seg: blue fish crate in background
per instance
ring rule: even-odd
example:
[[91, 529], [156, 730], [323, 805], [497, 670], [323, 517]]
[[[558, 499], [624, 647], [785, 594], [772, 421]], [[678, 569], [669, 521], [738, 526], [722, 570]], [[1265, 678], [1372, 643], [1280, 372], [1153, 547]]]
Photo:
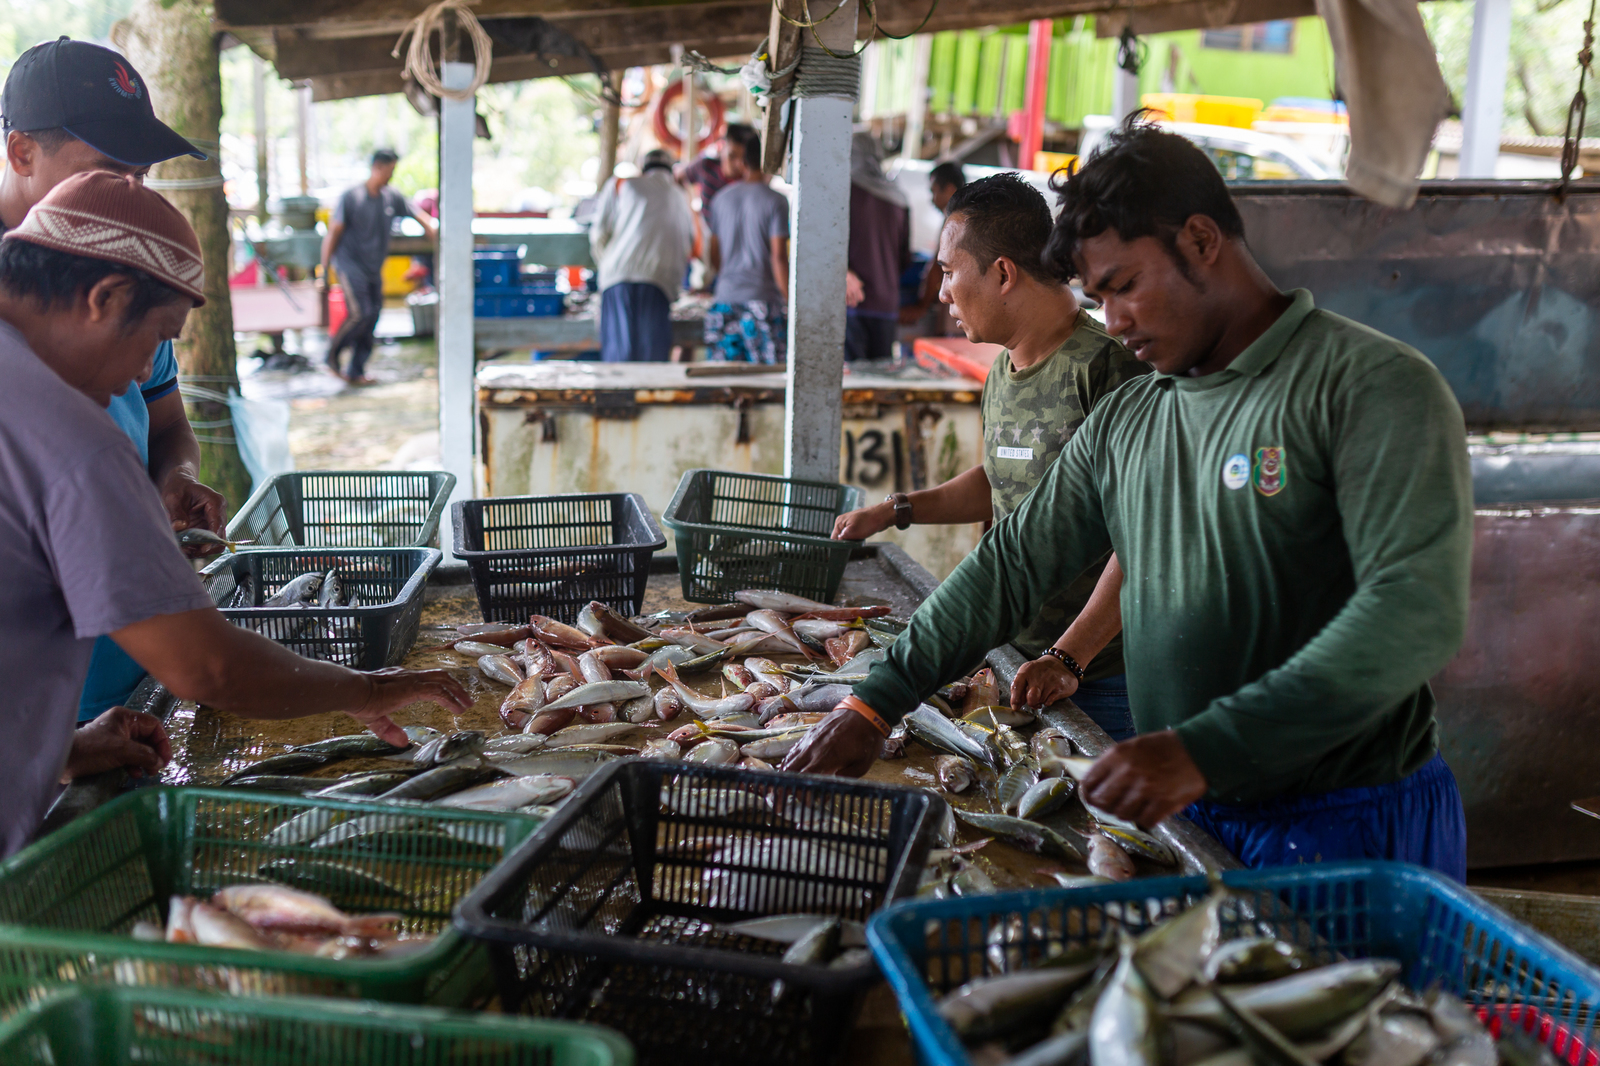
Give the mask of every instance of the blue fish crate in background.
[[559, 316], [564, 312], [564, 294], [551, 287], [536, 285], [518, 285], [502, 291], [478, 291], [474, 298], [474, 318], [540, 317]]
[[475, 289], [501, 289], [519, 284], [522, 258], [522, 246], [480, 246], [473, 251]]
[[[1461, 886], [1427, 870], [1398, 862], [1316, 864], [1258, 871], [1229, 871], [1221, 880], [1249, 905], [1223, 907], [1223, 938], [1259, 935], [1259, 923], [1271, 924], [1277, 936], [1307, 950], [1320, 963], [1363, 957], [1393, 958], [1402, 964], [1401, 980], [1419, 992], [1436, 983], [1476, 1007], [1493, 1032], [1508, 1024], [1523, 1027], [1569, 1066], [1591, 1066], [1600, 996], [1600, 972], [1563, 946], [1521, 924]], [[1204, 876], [1149, 879], [1081, 888], [1016, 892], [897, 905], [876, 916], [868, 926], [868, 941], [903, 1010], [920, 1061], [938, 1066], [967, 1066], [969, 1052], [937, 1012], [937, 1000], [970, 980], [996, 974], [989, 961], [990, 932], [1020, 927], [1021, 937], [1006, 937], [1007, 959], [1034, 959], [1097, 942], [1108, 926], [1120, 924], [1135, 934], [1201, 900], [1210, 889]]]

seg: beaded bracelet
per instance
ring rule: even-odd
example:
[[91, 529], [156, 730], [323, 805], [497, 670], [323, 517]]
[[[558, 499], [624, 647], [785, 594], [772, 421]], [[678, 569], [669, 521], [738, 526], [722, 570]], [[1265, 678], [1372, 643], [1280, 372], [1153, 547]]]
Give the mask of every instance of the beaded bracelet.
[[1045, 653], [1058, 659], [1081, 684], [1085, 677], [1085, 671], [1072, 656], [1055, 647], [1049, 647]]

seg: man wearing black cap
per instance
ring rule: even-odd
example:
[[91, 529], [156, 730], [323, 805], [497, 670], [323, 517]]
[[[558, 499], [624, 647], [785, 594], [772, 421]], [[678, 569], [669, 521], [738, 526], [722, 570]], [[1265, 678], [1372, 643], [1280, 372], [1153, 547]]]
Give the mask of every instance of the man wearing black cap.
[[[422, 225], [430, 241], [436, 239], [438, 229], [425, 213], [416, 212], [403, 194], [389, 186], [399, 157], [392, 149], [381, 148], [372, 153], [369, 179], [345, 191], [336, 203], [322, 247], [320, 284], [326, 292], [330, 264], [336, 268], [349, 313], [342, 326], [331, 340], [325, 360], [333, 372], [355, 386], [374, 383], [364, 372], [374, 345], [374, 333], [382, 307], [382, 267], [387, 255], [394, 222], [397, 217], [413, 217]], [[347, 375], [340, 370], [341, 353], [347, 345], [352, 353]]]
[[[207, 156], [155, 117], [145, 82], [125, 57], [109, 49], [65, 37], [30, 48], [13, 64], [0, 97], [0, 119], [4, 126], [6, 165], [0, 172], [0, 234], [19, 225], [29, 210], [62, 181], [81, 172], [99, 170], [143, 178], [153, 164], [186, 154], [203, 160]], [[224, 497], [198, 481], [199, 449], [178, 390], [178, 368], [170, 340], [156, 348], [153, 373], [142, 385], [135, 383], [112, 399], [107, 413], [134, 443], [160, 493], [175, 530], [201, 526], [221, 534], [225, 518]], [[80, 717], [85, 721], [126, 700], [145, 671], [108, 639], [97, 640], [80, 705]]]

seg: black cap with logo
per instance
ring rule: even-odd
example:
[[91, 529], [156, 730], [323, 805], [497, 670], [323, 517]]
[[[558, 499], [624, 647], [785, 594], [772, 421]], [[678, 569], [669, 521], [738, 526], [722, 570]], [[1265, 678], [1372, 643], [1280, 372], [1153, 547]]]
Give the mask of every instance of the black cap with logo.
[[0, 114], [7, 129], [27, 132], [60, 127], [111, 159], [128, 166], [147, 166], [186, 154], [205, 160], [206, 155], [155, 117], [146, 84], [127, 59], [108, 48], [64, 37], [29, 49], [13, 64], [0, 99]]

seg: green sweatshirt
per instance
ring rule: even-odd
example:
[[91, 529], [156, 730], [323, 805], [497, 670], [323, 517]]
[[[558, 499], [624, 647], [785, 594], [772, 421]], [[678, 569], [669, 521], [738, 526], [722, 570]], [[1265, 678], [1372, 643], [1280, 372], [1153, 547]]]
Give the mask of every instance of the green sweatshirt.
[[1140, 733], [1174, 727], [1219, 801], [1234, 803], [1396, 781], [1421, 767], [1438, 749], [1433, 698], [1426, 680], [1449, 661], [1463, 638], [1467, 610], [1472, 517], [1470, 474], [1461, 409], [1434, 365], [1408, 346], [1335, 314], [1315, 310], [1309, 291], [1297, 290], [1290, 308], [1225, 370], [1199, 379], [1155, 373], [1127, 383], [1101, 400], [1032, 495], [991, 531], [915, 614], [910, 627], [855, 693], [891, 721], [902, 716], [960, 667], [1010, 639], [1044, 602], [1112, 546], [1125, 572], [1122, 601], [1131, 707]]

